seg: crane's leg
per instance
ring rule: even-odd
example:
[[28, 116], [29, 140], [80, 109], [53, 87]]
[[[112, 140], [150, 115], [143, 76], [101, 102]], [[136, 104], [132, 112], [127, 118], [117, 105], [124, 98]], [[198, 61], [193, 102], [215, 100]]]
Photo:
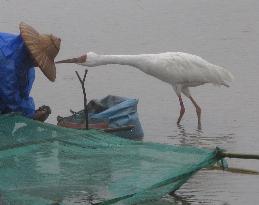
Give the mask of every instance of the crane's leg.
[[185, 112], [185, 108], [182, 100], [181, 95], [178, 96], [180, 105], [181, 109], [180, 107], [180, 113], [179, 117], [177, 121], [177, 124], [179, 124]]
[[201, 109], [194, 99], [193, 100], [192, 96], [189, 97], [194, 106], [195, 106], [198, 119], [198, 127], [200, 130], [201, 126]]
[[179, 85], [174, 85], [172, 86], [177, 95], [179, 99], [180, 107], [180, 114], [177, 121], [177, 124], [179, 124], [185, 112], [185, 109], [181, 95], [182, 89], [182, 85], [178, 84]]
[[189, 90], [188, 87], [186, 87], [182, 89], [182, 91], [184, 94], [186, 96], [190, 99], [194, 106], [195, 106], [198, 119], [198, 129], [201, 129], [201, 109], [199, 105], [197, 103], [193, 98], [191, 95]]

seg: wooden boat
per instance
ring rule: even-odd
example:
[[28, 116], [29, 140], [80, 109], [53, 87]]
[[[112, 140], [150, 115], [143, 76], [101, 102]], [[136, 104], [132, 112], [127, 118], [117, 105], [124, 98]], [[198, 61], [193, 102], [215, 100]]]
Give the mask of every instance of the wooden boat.
[[[92, 100], [87, 104], [88, 114], [88, 127], [90, 128], [103, 130], [107, 132], [111, 132], [115, 135], [122, 137], [131, 139], [135, 139], [142, 138], [144, 135], [142, 127], [138, 117], [137, 108], [138, 100], [117, 96], [109, 95], [99, 100]], [[84, 109], [78, 112], [70, 111], [72, 115], [65, 117], [57, 116], [57, 125], [63, 127], [79, 129], [84, 129], [86, 126], [86, 121]]]

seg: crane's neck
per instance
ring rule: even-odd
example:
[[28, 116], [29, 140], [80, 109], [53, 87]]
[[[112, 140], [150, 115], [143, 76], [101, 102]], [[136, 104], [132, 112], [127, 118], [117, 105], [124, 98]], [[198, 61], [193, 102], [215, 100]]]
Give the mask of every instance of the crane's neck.
[[[145, 70], [146, 59], [146, 55], [145, 54], [137, 55], [101, 55], [97, 54], [95, 55], [89, 56], [89, 59], [85, 60], [89, 67], [90, 66], [95, 66], [111, 64], [127, 65], [135, 67], [143, 71]], [[88, 60], [88, 64], [87, 62]]]

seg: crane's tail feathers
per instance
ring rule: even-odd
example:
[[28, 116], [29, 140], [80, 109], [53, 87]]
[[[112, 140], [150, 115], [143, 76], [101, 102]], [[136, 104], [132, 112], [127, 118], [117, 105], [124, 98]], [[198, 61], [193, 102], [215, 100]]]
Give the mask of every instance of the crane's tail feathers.
[[229, 85], [224, 82], [221, 84], [224, 85], [226, 87], [231, 87]]
[[221, 68], [219, 73], [220, 73], [221, 78], [225, 81], [232, 82], [234, 78], [233, 74], [229, 71], [224, 68]]
[[225, 81], [230, 82], [232, 82], [234, 79], [234, 75], [233, 77], [232, 73], [231, 73], [227, 70], [223, 70], [225, 71], [225, 75], [223, 79], [224, 81], [222, 84], [223, 85], [226, 87], [230, 87]]
[[217, 65], [215, 70], [217, 74], [213, 77], [217, 77], [213, 80], [215, 80], [213, 84], [223, 85], [227, 87], [231, 87], [226, 83], [228, 82], [232, 82], [234, 79], [234, 77], [232, 73], [224, 68], [218, 66]]
[[234, 79], [234, 77], [232, 73], [226, 70], [225, 69], [227, 78], [226, 80], [230, 82], [232, 82]]

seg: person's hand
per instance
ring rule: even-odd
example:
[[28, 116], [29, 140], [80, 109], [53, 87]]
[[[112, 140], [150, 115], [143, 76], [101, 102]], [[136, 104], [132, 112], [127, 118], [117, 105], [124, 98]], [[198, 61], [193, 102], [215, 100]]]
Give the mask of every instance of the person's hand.
[[51, 110], [49, 106], [44, 105], [40, 107], [35, 111], [35, 113], [33, 119], [36, 120], [43, 122], [48, 118], [49, 114], [51, 114]]

